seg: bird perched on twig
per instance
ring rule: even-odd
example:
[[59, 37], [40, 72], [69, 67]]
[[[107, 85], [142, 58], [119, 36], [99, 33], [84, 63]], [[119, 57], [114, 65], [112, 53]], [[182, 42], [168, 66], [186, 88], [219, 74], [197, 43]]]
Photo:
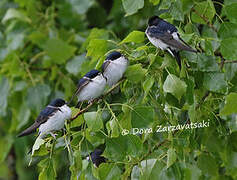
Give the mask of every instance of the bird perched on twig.
[[150, 18], [148, 22], [148, 26], [145, 32], [146, 35], [151, 43], [158, 48], [163, 49], [161, 50], [166, 50], [174, 57], [175, 57], [180, 68], [181, 66], [181, 60], [179, 54], [179, 50], [183, 50], [197, 53], [198, 52], [191, 47], [185, 42], [181, 39], [177, 29], [175, 26], [162, 19], [157, 16], [154, 16]]
[[33, 124], [28, 128], [19, 134], [18, 137], [20, 137], [28, 135], [34, 132], [39, 128], [39, 137], [42, 138], [46, 135], [49, 134], [50, 134], [55, 138], [56, 138], [54, 134], [53, 135], [53, 131], [55, 131], [63, 129], [65, 121], [65, 120], [70, 118], [71, 116], [71, 109], [67, 106], [66, 102], [62, 99], [54, 99], [50, 104], [46, 106], [46, 108], [42, 110], [37, 118]]
[[107, 84], [111, 87], [114, 85], [121, 79], [129, 64], [128, 58], [127, 60], [120, 52], [114, 51], [115, 52], [111, 52], [106, 58], [102, 66], [103, 75], [107, 78]]
[[92, 152], [91, 152], [89, 156], [87, 156], [87, 160], [91, 160], [93, 164], [97, 167], [99, 167], [100, 164], [107, 161], [106, 160], [103, 156], [100, 155], [103, 153], [102, 150], [98, 149], [96, 149]]
[[71, 102], [76, 95], [78, 99], [78, 104], [76, 105], [77, 109], [79, 107], [81, 102], [86, 101], [92, 102], [92, 101], [102, 95], [105, 89], [106, 83], [106, 78], [100, 71], [96, 70], [91, 70], [82, 77], [79, 81], [77, 87], [77, 89], [70, 101]]

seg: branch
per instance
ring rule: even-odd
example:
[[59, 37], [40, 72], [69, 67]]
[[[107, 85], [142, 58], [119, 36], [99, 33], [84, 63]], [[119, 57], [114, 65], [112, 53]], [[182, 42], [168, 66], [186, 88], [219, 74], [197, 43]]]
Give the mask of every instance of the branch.
[[234, 61], [228, 60], [224, 60], [226, 61], [220, 62], [217, 64], [221, 64], [224, 63], [222, 64], [231, 63], [237, 63], [237, 60], [232, 60]]
[[192, 10], [195, 14], [196, 14], [206, 22], [208, 26], [216, 32], [218, 32], [218, 30], [213, 26], [214, 25], [210, 23], [206, 17], [200, 14], [199, 15], [199, 11], [198, 13], [193, 7]]
[[87, 112], [89, 108], [96, 103], [101, 99], [108, 95], [109, 94], [122, 83], [125, 79], [121, 79], [120, 81], [111, 88], [103, 95], [98, 98], [94, 99], [89, 105], [88, 103], [88, 106], [78, 112], [75, 116], [71, 118], [69, 122], [73, 121], [74, 120], [80, 115], [86, 112], [86, 110]]

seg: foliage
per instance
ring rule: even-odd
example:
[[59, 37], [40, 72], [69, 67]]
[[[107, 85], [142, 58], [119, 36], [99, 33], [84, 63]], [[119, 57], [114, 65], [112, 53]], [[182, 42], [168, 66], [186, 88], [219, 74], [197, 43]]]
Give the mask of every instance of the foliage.
[[[113, 1], [97, 0], [60, 0], [56, 1], [44, 0], [0, 0], [0, 16], [1, 20], [0, 29], [0, 95], [0, 179], [51, 179], [134, 179], [237, 179], [237, 157], [237, 115], [237, 63], [237, 4], [235, 0], [223, 0], [217, 1], [205, 0], [136, 0], [119, 0]], [[51, 136], [35, 145], [35, 152], [29, 167], [30, 155], [26, 153], [32, 148], [35, 136], [16, 138], [17, 134], [24, 128], [30, 125], [43, 107], [56, 97], [61, 97], [69, 100], [75, 90], [77, 81], [80, 77], [93, 68], [100, 69], [107, 53], [113, 50], [120, 50], [130, 59], [130, 65], [125, 75], [125, 80], [120, 85], [120, 92], [114, 95], [109, 94], [73, 121], [66, 124], [67, 131], [65, 135], [59, 132], [56, 142]], [[178, 28], [183, 39], [189, 44], [197, 49], [200, 53], [181, 52], [182, 69], [180, 70], [174, 59], [167, 53], [157, 49], [149, 43], [144, 34], [148, 17], [158, 15], [172, 23]], [[84, 158], [97, 147], [105, 148], [103, 155], [109, 160], [96, 168]], [[172, 131], [156, 132], [158, 126], [170, 126], [187, 125], [191, 123], [201, 123], [207, 120], [210, 124], [208, 128], [183, 129]], [[144, 134], [136, 134], [132, 128], [142, 128], [139, 132]], [[88, 125], [79, 131], [78, 127], [84, 122]], [[122, 136], [123, 130], [129, 130], [130, 134]], [[79, 111], [72, 108], [74, 115]]]

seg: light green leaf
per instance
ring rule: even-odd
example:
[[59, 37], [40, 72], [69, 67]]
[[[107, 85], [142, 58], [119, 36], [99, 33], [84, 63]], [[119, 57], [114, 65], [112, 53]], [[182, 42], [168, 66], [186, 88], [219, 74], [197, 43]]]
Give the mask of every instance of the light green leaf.
[[79, 0], [81, 1], [75, 0], [69, 0], [69, 2], [71, 5], [73, 10], [77, 13], [81, 15], [84, 15], [93, 4], [94, 2], [94, 0]]
[[206, 89], [210, 91], [222, 93], [226, 92], [227, 88], [227, 83], [225, 79], [224, 78], [224, 73], [213, 72], [211, 73], [205, 73], [204, 77], [203, 84]]
[[106, 125], [106, 129], [107, 127], [108, 133], [109, 133], [111, 137], [118, 137], [119, 135], [119, 130], [118, 125], [115, 119], [111, 119], [113, 120], [107, 122]]
[[211, 176], [216, 176], [218, 173], [218, 167], [216, 163], [216, 161], [212, 156], [204, 154], [201, 154], [198, 158], [197, 164], [200, 170], [201, 169], [203, 173], [203, 174], [207, 174]]
[[165, 92], [173, 94], [177, 99], [180, 99], [182, 96], [186, 91], [187, 86], [186, 83], [174, 75], [173, 74], [169, 74], [166, 79], [164, 83], [163, 88]]
[[141, 43], [144, 41], [144, 34], [145, 36], [144, 32], [138, 31], [133, 31], [130, 33], [129, 34], [125, 39], [124, 38], [122, 42], [119, 43], [121, 44], [130, 42]]
[[150, 0], [148, 1], [154, 5], [154, 6], [159, 4], [160, 0]]
[[144, 106], [140, 106], [142, 105], [138, 106], [137, 106], [133, 108], [132, 113], [132, 127], [137, 128], [146, 128], [150, 127], [151, 124], [154, 120], [155, 113], [153, 108], [152, 107]]
[[101, 39], [92, 39], [89, 43], [89, 45], [87, 47], [87, 51], [88, 51], [86, 56], [90, 56], [97, 59], [103, 56], [105, 56], [103, 55], [107, 52], [108, 48], [108, 44], [107, 40]]
[[10, 150], [13, 144], [14, 140], [14, 139], [11, 135], [7, 135], [3, 137], [1, 135], [0, 142], [0, 147], [1, 145], [0, 152], [0, 164], [4, 161]]
[[194, 12], [192, 12], [191, 16], [193, 21], [197, 23], [203, 24], [207, 24], [207, 22], [203, 19], [205, 19], [209, 22], [211, 22], [216, 13], [215, 8], [212, 1], [210, 0], [206, 1], [204, 1], [196, 4], [194, 7]]
[[120, 179], [121, 171], [116, 164], [108, 164], [102, 163], [99, 167], [99, 179], [102, 180], [118, 180]]
[[146, 178], [150, 177], [152, 171], [157, 161], [157, 159], [149, 159], [147, 160], [143, 160], [141, 163], [141, 167], [143, 174], [144, 172], [143, 177], [144, 180], [144, 177], [148, 177]]
[[18, 19], [25, 22], [30, 23], [31, 23], [31, 19], [21, 12], [16, 9], [11, 8], [9, 9], [8, 9], [5, 15], [2, 20], [2, 23], [5, 24], [8, 20], [13, 19]]
[[184, 15], [182, 6], [182, 2], [180, 1], [175, 1], [172, 5], [170, 11], [170, 13], [173, 18], [174, 19], [179, 21], [183, 21], [184, 19]]
[[39, 175], [38, 180], [55, 180], [56, 178], [56, 173], [53, 162], [51, 158], [47, 158], [41, 161], [40, 162], [38, 165], [39, 166], [41, 170]]
[[224, 58], [228, 60], [236, 60], [237, 58], [237, 50], [236, 52], [237, 46], [237, 38], [227, 38], [229, 39], [225, 39], [221, 41], [221, 43], [220, 50]]
[[236, 23], [237, 23], [237, 3], [232, 3], [232, 4], [225, 6], [225, 10], [228, 18], [231, 22]]
[[174, 148], [170, 148], [167, 153], [167, 168], [169, 168], [173, 163], [174, 165], [174, 163], [176, 160], [177, 156]]
[[86, 112], [88, 113], [84, 113], [84, 118], [88, 126], [88, 128], [92, 131], [99, 131], [102, 127], [103, 129], [103, 123], [99, 113], [95, 112]]
[[230, 115], [234, 113], [237, 113], [237, 93], [230, 93], [230, 94], [226, 96], [226, 102], [224, 108], [221, 110], [220, 115]]
[[76, 75], [80, 72], [81, 72], [81, 66], [82, 64], [85, 60], [85, 55], [79, 55], [81, 56], [76, 56], [71, 60], [67, 62], [66, 66], [66, 70], [70, 73]]
[[47, 54], [54, 62], [54, 63], [58, 64], [62, 64], [66, 62], [67, 60], [73, 56], [76, 49], [75, 47], [69, 45], [65, 42], [60, 39], [56, 38], [52, 38], [47, 41], [45, 46], [45, 50]]
[[153, 77], [150, 77], [146, 79], [143, 84], [143, 88], [146, 94], [148, 94], [153, 85], [155, 81]]
[[140, 9], [143, 8], [144, 4], [144, 0], [135, 0], [137, 1], [131, 0], [122, 0], [123, 7], [126, 13], [125, 17], [126, 16], [127, 16], [131, 15], [135, 13]]
[[0, 116], [5, 116], [6, 114], [6, 110], [8, 103], [8, 101], [7, 100], [10, 87], [9, 83], [7, 78], [3, 77], [0, 80], [0, 92], [1, 96], [0, 101]]
[[41, 138], [39, 136], [35, 141], [35, 142], [32, 148], [32, 152], [31, 155], [33, 156], [35, 151], [39, 150], [40, 149], [40, 145], [41, 147], [45, 142], [46, 141]]
[[146, 69], [142, 68], [142, 65], [140, 64], [134, 64], [136, 65], [129, 66], [126, 72], [125, 71], [125, 75], [128, 79], [129, 80], [135, 83], [137, 83], [141, 81], [144, 77], [147, 71]]

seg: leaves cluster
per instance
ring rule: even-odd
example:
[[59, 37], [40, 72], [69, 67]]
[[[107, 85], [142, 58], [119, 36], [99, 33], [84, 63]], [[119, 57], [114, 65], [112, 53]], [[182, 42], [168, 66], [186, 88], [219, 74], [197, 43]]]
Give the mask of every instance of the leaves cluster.
[[[236, 142], [237, 130], [236, 121], [237, 103], [237, 3], [233, 0], [216, 1], [178, 0], [136, 0], [99, 1], [93, 0], [60, 0], [56, 1], [40, 0], [0, 0], [0, 15], [1, 19], [0, 30], [0, 95], [0, 178], [41, 179], [117, 179], [237, 179], [237, 146]], [[115, 49], [123, 52], [131, 62], [125, 75], [126, 80], [120, 83], [120, 93], [107, 96], [93, 106], [85, 113], [70, 123], [66, 123], [67, 133], [59, 136], [56, 142], [50, 138], [45, 139], [40, 148], [35, 153], [31, 167], [27, 166], [29, 159], [26, 152], [32, 147], [33, 137], [16, 139], [15, 135], [23, 128], [32, 123], [42, 108], [54, 98], [59, 97], [69, 100], [75, 89], [75, 84], [80, 77], [91, 69], [95, 68], [100, 69], [107, 53]], [[145, 37], [144, 31], [148, 17], [156, 14], [176, 25], [185, 41], [201, 52], [197, 54], [182, 51], [182, 68], [180, 71], [174, 59], [168, 54], [152, 46]], [[210, 121], [210, 128], [191, 129], [169, 132], [156, 133], [157, 126], [174, 126], [180, 124], [195, 123], [204, 121]], [[103, 155], [109, 160], [97, 169], [84, 158], [97, 147], [105, 148]], [[152, 128], [153, 132], [139, 135], [131, 134], [123, 136], [121, 132], [125, 129], [132, 132], [132, 128]], [[85, 122], [87, 126], [79, 131], [78, 127]], [[72, 108], [73, 114], [77, 114], [77, 109]]]

